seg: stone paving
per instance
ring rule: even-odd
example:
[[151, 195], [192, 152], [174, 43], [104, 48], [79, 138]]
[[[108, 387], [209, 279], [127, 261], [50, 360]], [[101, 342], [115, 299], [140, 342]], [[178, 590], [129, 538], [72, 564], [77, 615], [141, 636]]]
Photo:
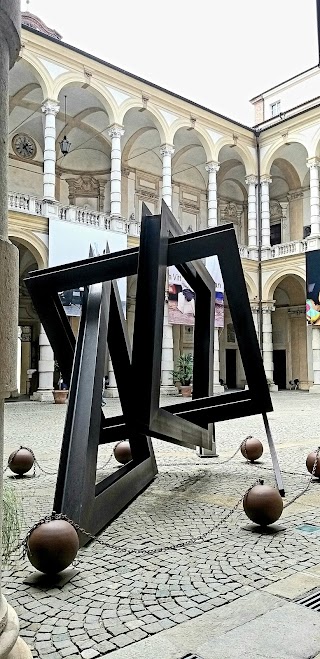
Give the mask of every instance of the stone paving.
[[[262, 476], [268, 484], [275, 484], [261, 416], [219, 423], [215, 429], [219, 458], [201, 459], [193, 451], [155, 440], [154, 445], [159, 474], [151, 485], [100, 536], [109, 547], [93, 542], [79, 552], [75, 566], [79, 572], [63, 587], [41, 588], [23, 583], [24, 579], [34, 571], [29, 562], [17, 556], [14, 565], [5, 570], [3, 575], [4, 593], [19, 615], [22, 636], [32, 648], [33, 656], [43, 659], [112, 657], [113, 651], [120, 659], [122, 650], [133, 643], [132, 650], [150, 642], [149, 637], [171, 631], [218, 608], [222, 612], [242, 598], [244, 602], [257, 593], [267, 593], [281, 603], [320, 584], [320, 538], [319, 481], [315, 481], [304, 495], [286, 509], [278, 523], [267, 533], [253, 526], [245, 515], [241, 504], [230, 514], [249, 486]], [[285, 484], [286, 502], [305, 488], [309, 480], [305, 465], [306, 455], [320, 443], [314, 432], [313, 414], [320, 402], [317, 396], [303, 392], [293, 391], [273, 394], [274, 411], [268, 415], [276, 444]], [[6, 434], [5, 458], [21, 445], [30, 446], [43, 469], [55, 473], [57, 469], [66, 406], [25, 402], [8, 402], [5, 407]], [[37, 470], [37, 478], [16, 479], [6, 470], [4, 478], [11, 483], [22, 502], [25, 532], [44, 515], [51, 512], [56, 477]], [[264, 453], [259, 463], [251, 465], [239, 454], [223, 465], [249, 433], [260, 437], [264, 444]], [[112, 456], [112, 446], [103, 446], [99, 452], [98, 480], [119, 467]], [[106, 414], [119, 413], [119, 402], [112, 398], [103, 409]], [[166, 397], [165, 404], [181, 399]], [[136, 656], [155, 657], [157, 653], [141, 654]], [[291, 655], [304, 659], [308, 654]]]

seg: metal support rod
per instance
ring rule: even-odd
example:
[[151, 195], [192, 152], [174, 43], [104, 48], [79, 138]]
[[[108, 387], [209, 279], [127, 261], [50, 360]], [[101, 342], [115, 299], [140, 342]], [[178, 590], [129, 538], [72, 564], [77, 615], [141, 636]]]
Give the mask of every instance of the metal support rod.
[[266, 413], [262, 413], [264, 423], [268, 441], [273, 467], [276, 483], [280, 494], [283, 498], [285, 496], [285, 492], [283, 483], [282, 476], [279, 465], [278, 459], [273, 440], [268, 419]]

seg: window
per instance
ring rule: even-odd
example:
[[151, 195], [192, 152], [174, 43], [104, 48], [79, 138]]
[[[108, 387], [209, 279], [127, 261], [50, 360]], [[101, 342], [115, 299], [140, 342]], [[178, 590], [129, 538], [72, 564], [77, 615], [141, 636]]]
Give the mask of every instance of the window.
[[270, 242], [271, 246], [273, 246], [277, 244], [281, 244], [281, 223], [275, 223], [270, 226]]
[[271, 104], [271, 116], [274, 117], [279, 115], [280, 113], [280, 101], [278, 101], [276, 102]]

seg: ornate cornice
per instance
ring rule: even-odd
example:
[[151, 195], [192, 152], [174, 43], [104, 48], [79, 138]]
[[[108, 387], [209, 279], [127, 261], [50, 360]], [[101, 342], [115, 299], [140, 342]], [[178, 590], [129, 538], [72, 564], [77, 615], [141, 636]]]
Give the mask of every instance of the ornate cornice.
[[48, 27], [43, 21], [33, 14], [29, 12], [22, 12], [21, 17], [21, 22], [22, 26], [29, 27], [41, 33], [54, 38], [61, 41], [62, 37], [57, 31]]

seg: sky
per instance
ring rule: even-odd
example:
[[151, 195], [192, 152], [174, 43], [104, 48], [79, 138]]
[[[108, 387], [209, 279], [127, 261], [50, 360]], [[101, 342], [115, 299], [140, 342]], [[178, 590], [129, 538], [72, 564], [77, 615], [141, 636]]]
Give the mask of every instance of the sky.
[[282, 81], [319, 63], [316, 12], [316, 0], [195, 0], [162, 0], [156, 3], [143, 0], [122, 0], [120, 4], [103, 0], [29, 0], [22, 0], [22, 11], [27, 10], [39, 16], [48, 26], [57, 30], [62, 36], [64, 41], [125, 70], [247, 125], [254, 125], [253, 107], [248, 100]]

